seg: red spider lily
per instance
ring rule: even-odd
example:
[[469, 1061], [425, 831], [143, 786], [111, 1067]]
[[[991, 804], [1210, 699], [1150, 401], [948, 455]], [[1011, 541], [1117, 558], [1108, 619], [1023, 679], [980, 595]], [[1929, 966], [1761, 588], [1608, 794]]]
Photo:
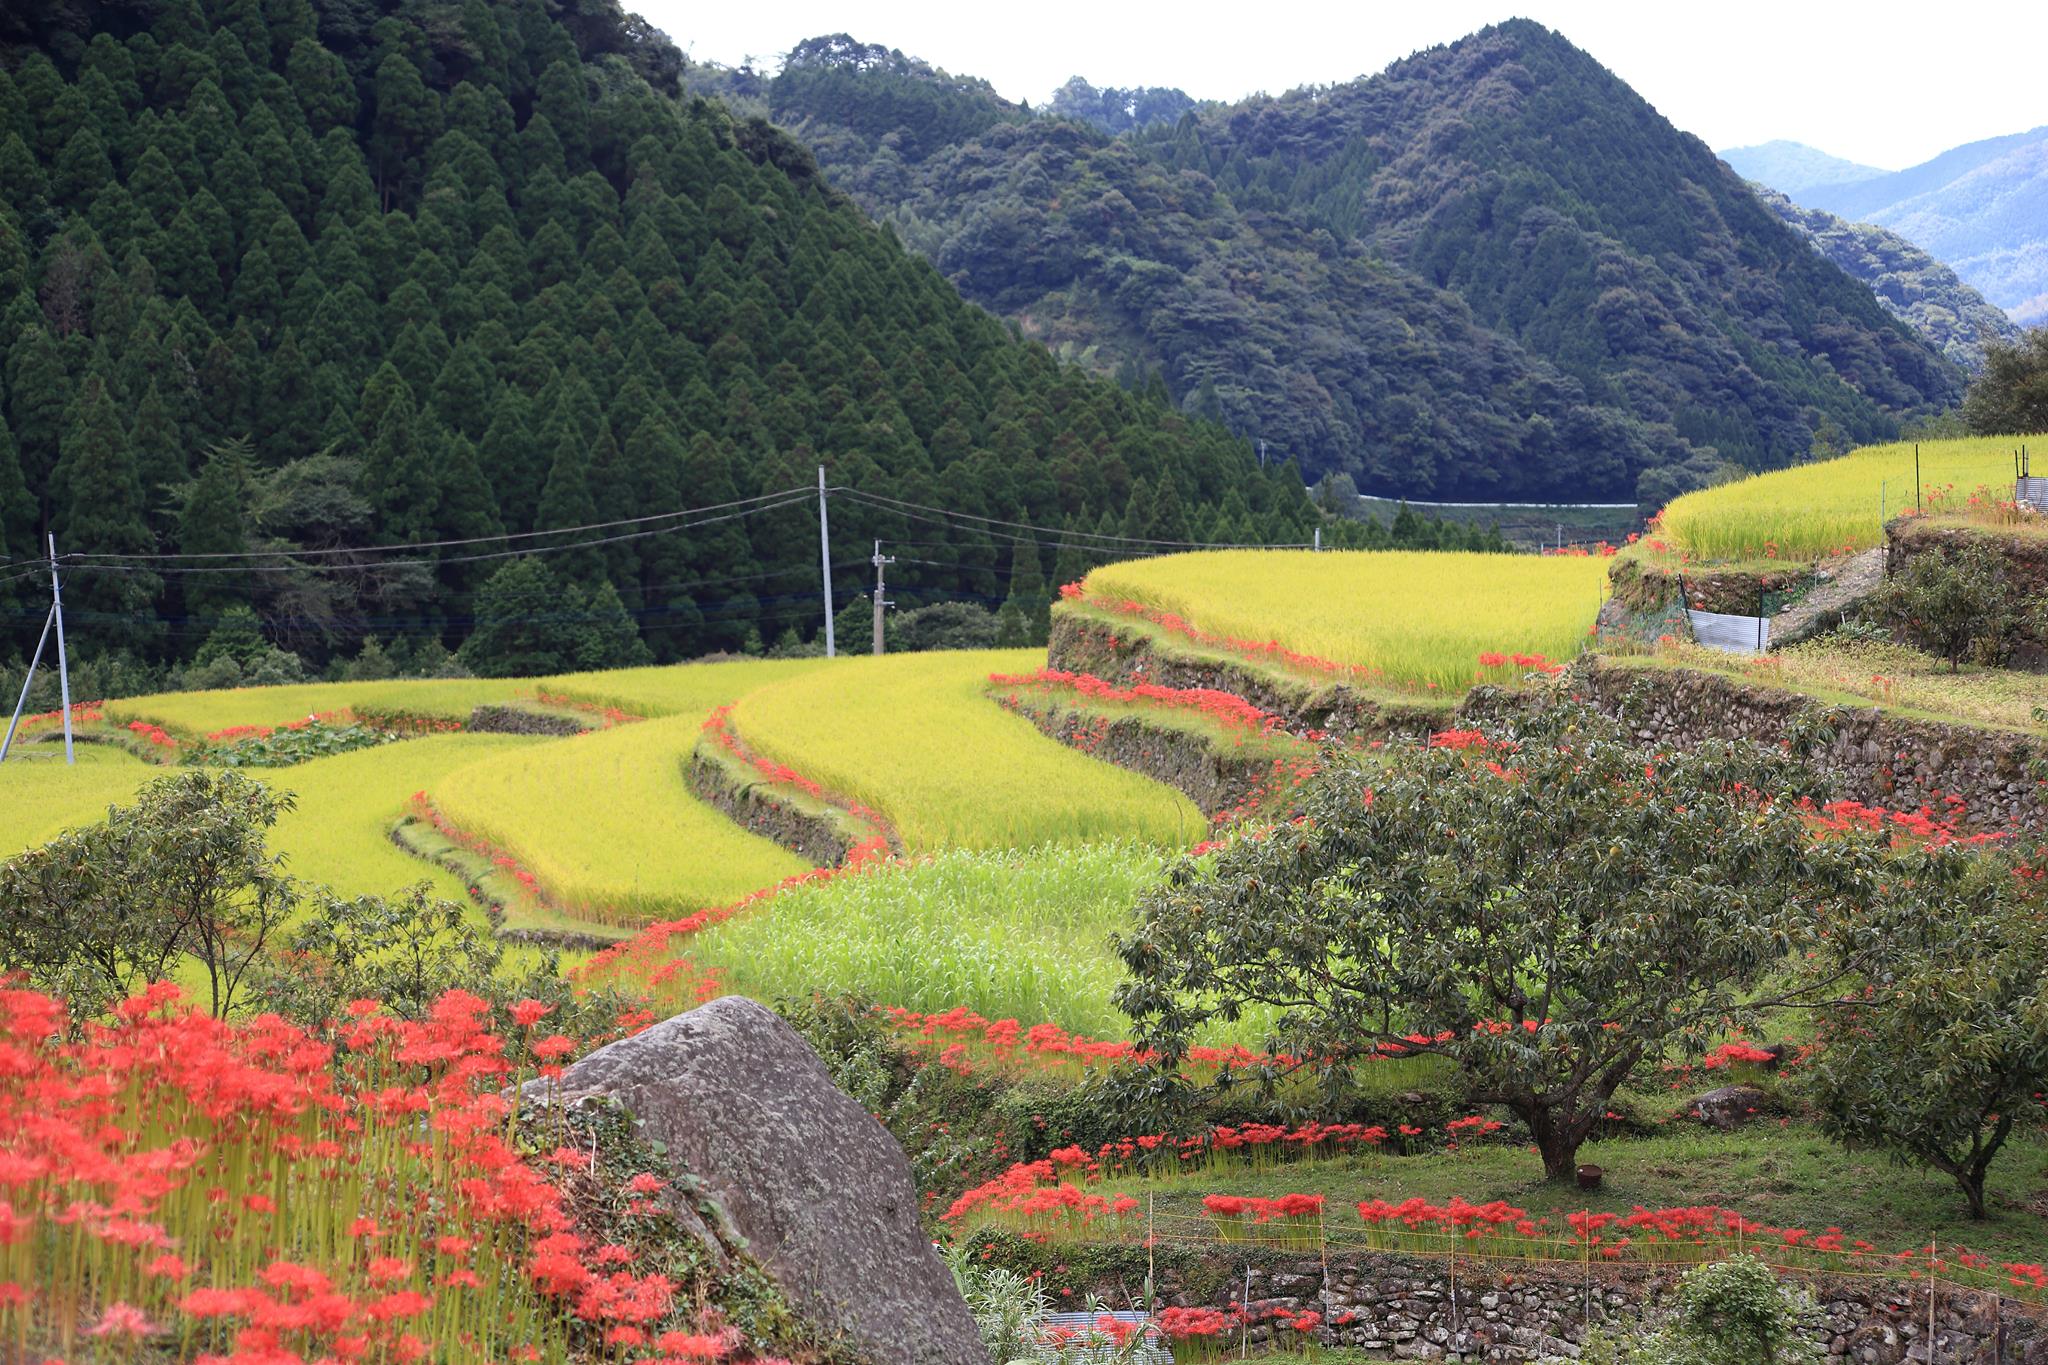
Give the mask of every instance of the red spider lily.
[[[160, 985], [117, 1007], [111, 1022], [67, 1030], [63, 1005], [34, 991], [0, 990], [0, 1294], [0, 1339], [68, 1339], [71, 1333], [128, 1340], [175, 1331], [206, 1360], [422, 1359], [482, 1364], [538, 1344], [561, 1355], [572, 1314], [602, 1333], [649, 1331], [675, 1307], [675, 1286], [662, 1276], [600, 1270], [616, 1257], [577, 1238], [563, 1191], [508, 1143], [507, 1041], [489, 1032], [485, 1002], [459, 991], [441, 997], [423, 1022], [398, 1021], [364, 1001], [324, 1040], [270, 1015], [231, 1025], [190, 1009], [172, 986]], [[435, 1259], [472, 1256], [474, 1264], [451, 1269]], [[231, 1358], [205, 1354], [209, 1343], [234, 1348]]]

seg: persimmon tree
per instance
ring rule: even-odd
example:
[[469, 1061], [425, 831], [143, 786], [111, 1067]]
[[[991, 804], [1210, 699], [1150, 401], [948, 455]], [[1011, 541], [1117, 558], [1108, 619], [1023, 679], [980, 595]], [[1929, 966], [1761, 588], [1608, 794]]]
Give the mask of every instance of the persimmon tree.
[[[2048, 1083], [2048, 922], [2039, 878], [2019, 875], [2007, 860], [1991, 859], [1968, 880], [1949, 880], [1948, 913], [1889, 917], [1866, 927], [1862, 936], [1833, 935], [1819, 970], [1830, 974], [1845, 955], [1873, 963], [1858, 988], [1820, 1015], [1814, 1053], [1802, 1075], [1825, 1128], [1844, 1141], [1883, 1149], [1903, 1163], [1921, 1163], [1949, 1175], [1962, 1191], [1973, 1219], [1987, 1218], [1986, 1177], [2014, 1128], [2037, 1119]], [[1867, 940], [1882, 940], [1883, 953], [1868, 951]]]
[[1296, 822], [1234, 840], [1209, 861], [1183, 861], [1142, 905], [1138, 928], [1118, 943], [1129, 974], [1117, 997], [1159, 1059], [1132, 1098], [1169, 1104], [1188, 1097], [1176, 1066], [1204, 1025], [1269, 1011], [1271, 1063], [1256, 1078], [1267, 1086], [1306, 1068], [1341, 1090], [1359, 1062], [1376, 1054], [1441, 1056], [1454, 1062], [1474, 1102], [1501, 1104], [1526, 1123], [1551, 1178], [1566, 1179], [1618, 1086], [1668, 1056], [1701, 1053], [1716, 1036], [1774, 1006], [1827, 997], [1852, 972], [1780, 974], [1777, 969], [1815, 944], [1823, 924], [1882, 895], [1885, 846], [1878, 836], [1853, 831], [1817, 844], [1794, 801], [1812, 781], [1789, 755], [1746, 743], [1708, 743], [1686, 753], [1648, 754], [1590, 708], [1564, 702], [1491, 731], [1448, 731], [1384, 764], [1336, 773], [1311, 791]]

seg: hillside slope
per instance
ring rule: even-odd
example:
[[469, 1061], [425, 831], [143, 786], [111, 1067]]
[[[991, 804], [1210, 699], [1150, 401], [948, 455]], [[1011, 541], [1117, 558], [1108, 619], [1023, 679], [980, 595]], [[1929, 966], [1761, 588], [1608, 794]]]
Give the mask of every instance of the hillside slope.
[[1803, 455], [1821, 416], [1857, 438], [1889, 432], [1898, 413], [1954, 401], [1962, 375], [1882, 310], [1868, 291], [1809, 250], [1698, 140], [1677, 130], [1625, 84], [1558, 33], [1518, 19], [1402, 61], [1371, 80], [1246, 103], [1146, 141], [1173, 164], [1204, 168], [1241, 202], [1298, 210], [1334, 232], [1356, 236], [1430, 282], [1460, 294], [1481, 322], [1504, 331], [1585, 384], [1594, 400], [1615, 404], [1740, 463], [1760, 467]]
[[[967, 514], [1160, 539], [1300, 540], [1313, 513], [1291, 468], [1261, 472], [1248, 445], [1145, 396], [1081, 375], [1015, 337], [826, 185], [806, 151], [767, 125], [671, 92], [681, 62], [673, 47], [602, 0], [408, 4], [370, 26], [364, 8], [275, 0], [259, 5], [100, 7], [81, 30], [70, 7], [10, 11], [0, 37], [0, 569], [56, 534], [61, 550], [84, 555], [66, 588], [74, 649], [186, 658], [230, 608], [253, 604], [269, 631], [320, 664], [374, 635], [460, 641], [509, 545], [548, 552], [554, 585], [521, 589], [560, 613], [619, 623], [590, 667], [725, 648], [818, 619], [816, 504], [771, 496], [814, 485], [822, 462], [835, 483]], [[868, 539], [921, 541], [891, 580], [899, 602], [1045, 592], [1054, 546], [849, 502], [832, 519], [850, 554], [838, 590], [848, 598], [867, 575]], [[695, 529], [657, 520], [579, 548], [558, 536], [500, 539], [690, 508], [724, 507]], [[43, 608], [19, 595], [0, 602], [0, 658], [32, 638]], [[438, 549], [379, 556], [375, 547], [453, 541], [480, 548]], [[22, 573], [0, 571], [0, 593], [24, 593]], [[214, 555], [175, 564], [105, 556]]]
[[1547, 30], [1515, 23], [1416, 58], [1367, 81], [1226, 108], [1205, 105], [1119, 138], [1003, 104], [990, 92], [892, 52], [840, 39], [802, 45], [765, 92], [769, 113], [807, 142], [831, 176], [976, 299], [1102, 371], [1159, 368], [1185, 409], [1210, 413], [1298, 458], [1312, 475], [1344, 471], [1370, 492], [1457, 498], [1628, 496], [1662, 497], [1695, 481], [1720, 458], [1761, 465], [1803, 454], [1823, 414], [1854, 435], [1890, 433], [1899, 414], [1954, 401], [1961, 374], [1885, 315], [1864, 290], [1815, 258], [1694, 140], [1680, 135], [1610, 75]]
[[1851, 183], [1813, 187], [1792, 197], [1809, 206], [1890, 228], [1951, 265], [1962, 278], [2024, 325], [2048, 320], [2048, 125], [2034, 130], [1964, 145], [1907, 170]]
[[1900, 235], [1870, 223], [1853, 223], [1821, 210], [1803, 208], [1778, 191], [1756, 183], [1757, 194], [1780, 218], [1807, 238], [1823, 256], [1872, 289], [1880, 304], [1938, 348], [1948, 359], [1972, 373], [1982, 367], [1984, 345], [1991, 341], [2017, 341], [2021, 329], [2000, 309], [1959, 278], [1953, 269]]
[[1718, 155], [1743, 177], [1797, 198], [1812, 188], [1867, 180], [1887, 174], [1884, 170], [1839, 158], [1802, 143], [1780, 139], [1752, 146], [1726, 149]]

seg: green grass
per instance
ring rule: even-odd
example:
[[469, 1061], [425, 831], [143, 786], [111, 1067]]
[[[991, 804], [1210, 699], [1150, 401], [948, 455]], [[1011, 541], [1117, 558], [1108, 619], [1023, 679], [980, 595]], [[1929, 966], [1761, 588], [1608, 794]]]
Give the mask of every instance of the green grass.
[[1825, 636], [1761, 656], [1735, 656], [1682, 642], [1661, 645], [1653, 655], [1615, 655], [1607, 662], [1624, 667], [1685, 668], [1714, 673], [1740, 681], [1802, 693], [1834, 705], [1878, 708], [1904, 717], [2041, 734], [2048, 730], [2033, 713], [2048, 702], [2048, 684], [2039, 674], [1967, 665], [1952, 674], [1944, 662], [1901, 645], [1879, 642], [1840, 642]]
[[1361, 1232], [1354, 1205], [1366, 1199], [1401, 1200], [1418, 1195], [1440, 1205], [1455, 1195], [1477, 1204], [1499, 1198], [1559, 1224], [1565, 1214], [1581, 1210], [1627, 1213], [1635, 1207], [1722, 1206], [1769, 1225], [1820, 1232], [1833, 1225], [1888, 1252], [1926, 1244], [1930, 1235], [2005, 1259], [2037, 1260], [2048, 1241], [2048, 1144], [2037, 1134], [2014, 1139], [1992, 1169], [1993, 1215], [1982, 1224], [1969, 1221], [1961, 1194], [1947, 1177], [1919, 1168], [1901, 1168], [1876, 1152], [1847, 1150], [1809, 1127], [1766, 1125], [1739, 1132], [1673, 1131], [1649, 1137], [1589, 1141], [1579, 1159], [1603, 1167], [1603, 1186], [1592, 1193], [1545, 1182], [1540, 1160], [1524, 1146], [1487, 1143], [1413, 1157], [1369, 1153], [1296, 1164], [1224, 1166], [1151, 1178], [1125, 1178], [1106, 1182], [1098, 1192], [1152, 1194], [1156, 1214], [1200, 1218], [1202, 1196], [1213, 1193], [1270, 1197], [1293, 1192], [1325, 1194], [1331, 1234]]
[[[1405, 552], [1209, 551], [1116, 564], [1095, 570], [1086, 579], [1088, 597], [1108, 607], [1127, 600], [1180, 618], [1213, 645], [1269, 667], [1313, 677], [1320, 662], [1334, 679], [1427, 694], [1460, 693], [1476, 679], [1481, 652], [1540, 654], [1554, 660], [1568, 659], [1582, 648], [1604, 597], [1608, 561], [1596, 558]], [[1292, 665], [1281, 650], [1316, 662]]]
[[550, 902], [580, 917], [610, 923], [652, 920], [725, 903], [808, 868], [798, 855], [744, 829], [691, 794], [685, 783], [684, 763], [699, 734], [700, 717], [680, 714], [499, 753], [423, 784], [439, 808], [454, 824], [507, 850], [537, 875]]
[[1046, 737], [1024, 718], [1005, 711], [984, 694], [989, 674], [1028, 672], [1044, 663], [1041, 652], [1016, 650], [924, 653], [840, 660], [741, 696], [731, 715], [738, 738], [763, 756], [790, 766], [837, 795], [872, 807], [890, 821], [912, 853], [955, 847], [990, 849], [1129, 838], [1157, 845], [1186, 845], [1203, 836], [1207, 822], [1188, 799], [1169, 787], [1089, 758]]
[[727, 989], [764, 999], [815, 992], [858, 994], [882, 1003], [929, 1012], [964, 1006], [991, 1018], [1016, 1018], [1027, 1024], [1048, 1021], [1097, 1037], [1123, 1037], [1131, 1025], [1109, 1000], [1124, 971], [1107, 947], [1110, 933], [1130, 928], [1137, 899], [1159, 874], [1163, 859], [1158, 851], [1124, 843], [985, 852], [949, 851], [918, 861], [797, 887], [689, 940], [682, 950], [699, 968], [715, 967]]
[[401, 851], [389, 838], [390, 827], [403, 815], [412, 793], [453, 771], [493, 755], [542, 746], [548, 742], [513, 736], [444, 734], [322, 758], [289, 768], [251, 772], [256, 779], [297, 796], [296, 810], [281, 819], [271, 838], [271, 847], [287, 855], [286, 871], [302, 879], [327, 885], [347, 895], [387, 894], [421, 880], [432, 882], [436, 894], [463, 901], [465, 889], [457, 878]]
[[[1646, 535], [1643, 546], [1650, 551], [1706, 561], [1805, 561], [1848, 550], [1865, 550], [1883, 542], [1883, 521], [1915, 506], [1915, 444], [1903, 442], [1862, 448], [1836, 459], [1762, 474], [1683, 495], [1663, 510], [1661, 528]], [[1925, 489], [1951, 488], [1958, 499], [1987, 484], [2005, 498], [2012, 495], [2013, 452], [2023, 443], [2040, 450], [2042, 437], [1989, 437], [1919, 443], [1919, 478]]]

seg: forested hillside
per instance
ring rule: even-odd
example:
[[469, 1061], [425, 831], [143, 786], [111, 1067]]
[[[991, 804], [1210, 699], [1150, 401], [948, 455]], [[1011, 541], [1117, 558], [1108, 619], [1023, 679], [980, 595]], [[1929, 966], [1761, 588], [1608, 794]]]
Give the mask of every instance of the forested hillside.
[[1959, 274], [2025, 326], [2048, 320], [2048, 125], [2028, 131], [1959, 146], [1915, 167], [1848, 183], [1817, 185], [1791, 195], [1802, 204], [1890, 228], [1950, 264]]
[[1956, 271], [1900, 235], [1875, 224], [1850, 222], [1821, 210], [1803, 208], [1784, 195], [1759, 183], [1752, 188], [1781, 219], [1805, 236], [1822, 255], [1870, 287], [1881, 305], [1935, 345], [1947, 358], [1972, 373], [1982, 369], [1986, 342], [2016, 342], [2021, 331], [2004, 312], [1956, 275]]
[[[1088, 553], [960, 514], [1149, 539], [1301, 540], [1315, 515], [1291, 466], [1260, 472], [1249, 445], [1150, 396], [1085, 376], [1012, 335], [825, 184], [809, 154], [780, 132], [678, 91], [679, 53], [606, 0], [312, 4], [305, 0], [149, 0], [116, 6], [10, 5], [0, 27], [0, 423], [0, 654], [26, 649], [42, 619], [41, 583], [19, 564], [52, 531], [71, 564], [65, 594], [74, 650], [186, 658], [234, 607], [253, 606], [270, 636], [316, 662], [355, 651], [367, 636], [458, 644], [483, 601], [526, 602], [590, 623], [581, 663], [679, 657], [818, 622], [816, 466], [859, 494], [834, 498], [841, 594], [853, 595], [876, 535], [908, 545], [890, 583], [899, 600], [1045, 598], [1051, 575], [1085, 569]], [[495, 584], [512, 550], [545, 552]], [[599, 534], [536, 534], [649, 517]], [[944, 515], [879, 505], [886, 496], [944, 509]]]
[[[1901, 415], [1954, 403], [1962, 375], [1784, 227], [1697, 140], [1679, 133], [1612, 75], [1547, 29], [1517, 21], [1405, 61], [1369, 80], [1223, 108], [1204, 106], [1119, 138], [1003, 105], [986, 89], [948, 77], [924, 114], [938, 127], [980, 127], [952, 145], [915, 127], [846, 120], [848, 91], [866, 89], [874, 108], [902, 109], [930, 68], [845, 41], [801, 49], [765, 93], [768, 110], [816, 149], [831, 178], [890, 221], [967, 293], [1104, 371], [1156, 366], [1187, 411], [1209, 412], [1299, 458], [1310, 473], [1349, 472], [1364, 491], [1442, 497], [1665, 496], [1702, 478], [1722, 460], [1760, 466], [1804, 455], [1823, 420], [1858, 439], [1889, 434]], [[817, 63], [838, 63], [830, 108], [814, 99]]]

